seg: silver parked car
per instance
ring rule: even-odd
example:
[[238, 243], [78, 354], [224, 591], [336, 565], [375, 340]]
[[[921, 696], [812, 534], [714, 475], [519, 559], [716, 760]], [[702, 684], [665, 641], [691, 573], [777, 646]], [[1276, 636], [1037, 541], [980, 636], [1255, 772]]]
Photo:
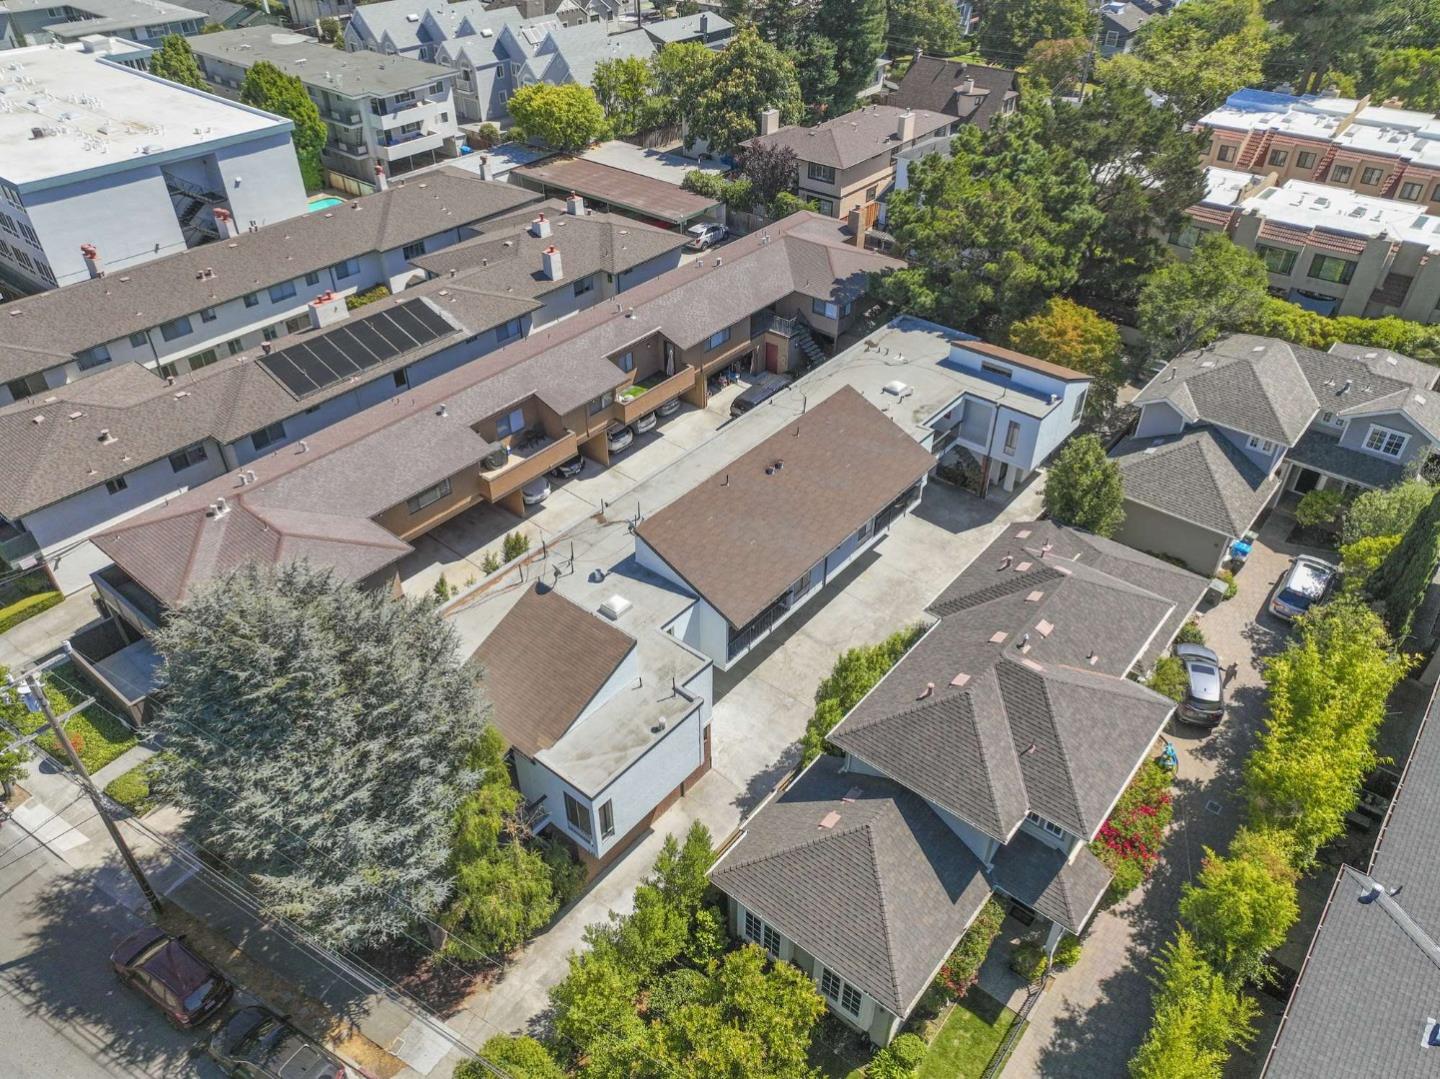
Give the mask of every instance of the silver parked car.
[[1304, 614], [1314, 605], [1322, 601], [1334, 584], [1339, 569], [1332, 564], [1309, 555], [1300, 555], [1295, 558], [1275, 589], [1268, 606], [1272, 614], [1286, 621], [1292, 621]]
[[615, 453], [623, 450], [631, 444], [634, 438], [634, 433], [630, 427], [616, 422], [607, 429], [607, 444], [610, 452]]
[[1188, 682], [1186, 696], [1179, 704], [1177, 712], [1182, 719], [1191, 724], [1212, 727], [1217, 726], [1224, 718], [1224, 677], [1219, 657], [1214, 651], [1201, 645], [1184, 643], [1175, 645], [1174, 652], [1185, 668]]

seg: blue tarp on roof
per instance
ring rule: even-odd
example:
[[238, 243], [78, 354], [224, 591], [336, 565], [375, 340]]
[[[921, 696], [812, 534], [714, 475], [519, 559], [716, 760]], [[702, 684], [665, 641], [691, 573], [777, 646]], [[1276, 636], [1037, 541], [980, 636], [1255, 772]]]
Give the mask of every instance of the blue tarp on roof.
[[1280, 110], [1292, 105], [1314, 100], [1314, 95], [1299, 96], [1249, 88], [1244, 88], [1231, 94], [1226, 101], [1226, 106], [1243, 111], [1263, 112]]

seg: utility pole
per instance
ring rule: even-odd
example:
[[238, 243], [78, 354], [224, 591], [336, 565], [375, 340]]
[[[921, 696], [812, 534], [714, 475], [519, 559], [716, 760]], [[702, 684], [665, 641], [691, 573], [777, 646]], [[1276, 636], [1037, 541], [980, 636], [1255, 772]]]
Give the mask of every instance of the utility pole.
[[55, 737], [64, 750], [81, 783], [105, 825], [113, 842], [150, 905], [157, 914], [163, 913], [163, 905], [113, 820], [99, 791], [95, 788], [83, 763], [63, 728], [61, 719], [56, 716], [46, 694], [39, 674], [33, 671], [26, 676], [26, 684]]

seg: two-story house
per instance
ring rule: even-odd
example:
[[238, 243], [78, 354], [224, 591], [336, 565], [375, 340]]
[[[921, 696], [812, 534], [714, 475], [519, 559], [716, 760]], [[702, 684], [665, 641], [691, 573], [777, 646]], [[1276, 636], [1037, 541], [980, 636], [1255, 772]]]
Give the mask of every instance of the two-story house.
[[793, 150], [797, 159], [796, 192], [805, 201], [813, 201], [824, 215], [846, 220], [853, 210], [860, 209], [866, 229], [875, 222], [878, 201], [894, 180], [896, 155], [937, 135], [951, 133], [959, 122], [956, 117], [927, 109], [910, 109], [887, 105], [871, 105], [812, 127], [779, 126], [779, 113], [772, 108], [761, 113], [759, 134], [741, 146], [782, 146]]
[[935, 621], [897, 664], [828, 735], [842, 756], [823, 754], [741, 827], [741, 834], [710, 871], [711, 881], [728, 897], [731, 932], [806, 971], [837, 1018], [882, 1046], [892, 1040], [986, 901], [996, 893], [1028, 922], [1045, 924], [1051, 952], [1064, 932], [1083, 932], [1111, 877], [1088, 847], [1136, 771], [1150, 757], [1174, 703], [1124, 676], [1161, 655], [1204, 591], [1204, 579], [1119, 544], [1048, 522], [1014, 523], [928, 606]]
[[1213, 573], [1227, 555], [1231, 542], [1244, 534], [1281, 490], [1303, 493], [1315, 488], [1364, 489], [1391, 485], [1431, 454], [1440, 442], [1440, 400], [1431, 390], [1437, 371], [1408, 357], [1339, 343], [1327, 353], [1264, 337], [1233, 334], [1208, 347], [1184, 354], [1165, 366], [1134, 400], [1141, 412], [1134, 431], [1111, 451], [1124, 480], [1126, 518], [1116, 538], [1140, 549], [1177, 558], [1201, 573]]
[[961, 123], [985, 130], [997, 119], [1014, 112], [1018, 106], [1020, 90], [1018, 73], [1014, 70], [963, 60], [953, 60], [925, 55], [917, 49], [908, 68], [895, 89], [887, 94], [883, 104], [904, 109], [933, 111], [951, 116]]

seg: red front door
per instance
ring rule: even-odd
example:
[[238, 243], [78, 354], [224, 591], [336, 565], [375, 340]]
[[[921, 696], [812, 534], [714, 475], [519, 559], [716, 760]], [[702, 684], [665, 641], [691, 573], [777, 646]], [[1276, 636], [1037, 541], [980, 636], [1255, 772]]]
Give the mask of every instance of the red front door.
[[765, 362], [766, 370], [772, 373], [780, 373], [780, 364], [778, 344], [772, 341], [766, 341], [764, 346]]

